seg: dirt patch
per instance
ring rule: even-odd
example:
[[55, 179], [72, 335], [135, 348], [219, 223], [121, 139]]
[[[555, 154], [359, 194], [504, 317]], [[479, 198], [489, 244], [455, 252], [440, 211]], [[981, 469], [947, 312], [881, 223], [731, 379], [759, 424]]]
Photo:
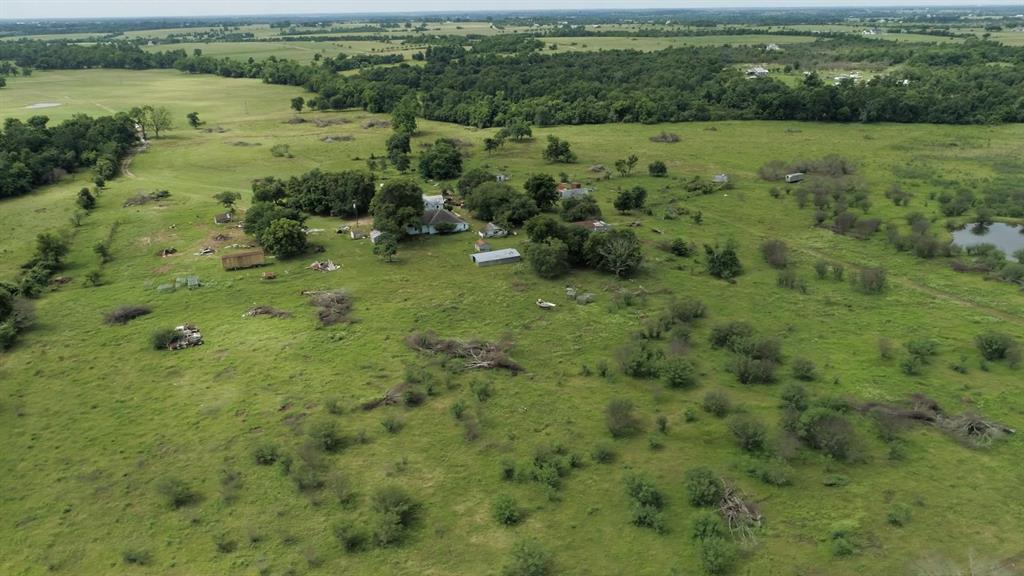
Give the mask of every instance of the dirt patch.
[[202, 133], [223, 133], [229, 131], [221, 126], [217, 126], [215, 127], [206, 128], [202, 129]]
[[291, 124], [293, 125], [306, 123], [306, 119], [296, 116], [284, 122], [286, 124]]
[[254, 143], [243, 141], [236, 141], [228, 143], [230, 145], [240, 147], [249, 147], [262, 146], [262, 143]]
[[56, 102], [40, 102], [25, 106], [24, 109], [40, 109], [57, 107], [62, 106], [62, 103]]
[[287, 311], [281, 310], [268, 306], [257, 306], [250, 309], [245, 313], [244, 312], [243, 317], [253, 317], [265, 315], [277, 318], [287, 318], [291, 317], [291, 313]]
[[337, 118], [329, 119], [317, 118], [312, 121], [318, 127], [328, 127], [326, 126], [345, 124], [351, 123], [351, 120], [343, 118]]

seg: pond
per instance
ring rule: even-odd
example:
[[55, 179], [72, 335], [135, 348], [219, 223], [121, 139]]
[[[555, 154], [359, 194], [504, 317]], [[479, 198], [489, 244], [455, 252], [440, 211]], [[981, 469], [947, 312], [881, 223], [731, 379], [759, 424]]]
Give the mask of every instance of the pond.
[[1024, 226], [1001, 223], [995, 223], [985, 226], [980, 226], [975, 222], [953, 232], [953, 244], [965, 248], [982, 244], [993, 244], [1010, 258], [1015, 251], [1024, 249]]

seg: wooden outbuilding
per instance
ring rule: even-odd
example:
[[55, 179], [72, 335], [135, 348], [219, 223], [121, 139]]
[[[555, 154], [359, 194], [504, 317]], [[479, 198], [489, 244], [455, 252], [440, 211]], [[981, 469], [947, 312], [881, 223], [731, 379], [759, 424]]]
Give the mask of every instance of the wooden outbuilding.
[[265, 253], [261, 250], [252, 250], [254, 251], [240, 252], [222, 256], [222, 265], [225, 270], [236, 270], [265, 265]]

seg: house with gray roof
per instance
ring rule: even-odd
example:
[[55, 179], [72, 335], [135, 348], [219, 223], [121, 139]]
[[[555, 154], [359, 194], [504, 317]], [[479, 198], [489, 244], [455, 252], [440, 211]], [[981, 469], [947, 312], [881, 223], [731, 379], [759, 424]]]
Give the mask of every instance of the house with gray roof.
[[419, 235], [423, 234], [432, 235], [459, 232], [465, 231], [469, 229], [469, 224], [450, 211], [443, 209], [433, 209], [431, 210], [425, 210], [421, 216], [420, 223], [418, 226], [406, 226], [406, 233], [410, 235]]

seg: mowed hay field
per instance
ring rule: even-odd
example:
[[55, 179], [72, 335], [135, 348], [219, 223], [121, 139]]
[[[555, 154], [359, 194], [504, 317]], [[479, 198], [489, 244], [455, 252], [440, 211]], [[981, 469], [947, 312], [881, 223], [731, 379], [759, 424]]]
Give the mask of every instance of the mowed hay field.
[[[594, 183], [607, 220], [620, 227], [639, 220], [647, 270], [630, 282], [584, 271], [556, 281], [539, 280], [525, 264], [478, 268], [468, 260], [476, 232], [404, 241], [393, 264], [378, 261], [369, 243], [334, 234], [338, 219], [310, 218], [325, 252], [235, 273], [222, 271], [218, 256], [245, 239], [238, 228], [214, 226], [216, 191], [247, 192], [254, 177], [298, 175], [311, 169], [364, 169], [367, 156], [383, 153], [389, 128], [362, 128], [367, 112], [304, 113], [336, 124], [290, 123], [289, 99], [302, 90], [170, 71], [40, 72], [10, 81], [0, 102], [3, 117], [50, 116], [53, 120], [146, 104], [168, 106], [179, 125], [130, 163], [130, 172], [109, 183], [96, 210], [74, 229], [66, 284], [37, 300], [37, 322], [0, 361], [0, 518], [0, 574], [144, 574], [498, 574], [515, 541], [532, 538], [553, 553], [559, 574], [697, 574], [701, 569], [682, 478], [687, 469], [707, 465], [758, 501], [766, 523], [735, 569], [735, 574], [906, 574], [925, 560], [1003, 560], [1024, 552], [1024, 505], [1016, 491], [1024, 482], [1024, 445], [1019, 434], [986, 450], [969, 450], [932, 427], [905, 431], [905, 460], [892, 460], [867, 418], [853, 416], [865, 461], [845, 464], [804, 449], [793, 462], [793, 486], [775, 488], [750, 478], [726, 424], [699, 409], [706, 391], [723, 388], [739, 411], [762, 417], [778, 435], [779, 394], [796, 356], [814, 360], [822, 377], [807, 386], [814, 395], [897, 402], [912, 393], [926, 393], [951, 413], [973, 410], [1020, 430], [1024, 424], [1021, 372], [995, 362], [982, 372], [973, 338], [988, 329], [1024, 336], [1024, 299], [1017, 289], [892, 251], [881, 236], [863, 242], [811, 227], [811, 209], [799, 210], [791, 198], [773, 199], [755, 173], [764, 162], [840, 154], [856, 162], [872, 190], [872, 215], [896, 222], [913, 210], [936, 214], [932, 182], [894, 177], [910, 164], [978, 188], [1024, 154], [1024, 127], [875, 126], [750, 122], [536, 128], [533, 140], [486, 155], [481, 141], [495, 132], [422, 121], [412, 147], [446, 136], [468, 143], [466, 168], [484, 165], [508, 173], [517, 187], [534, 171], [588, 179], [588, 167], [637, 153], [638, 175]], [[696, 322], [689, 353], [701, 371], [699, 386], [683, 392], [621, 374], [613, 353], [674, 297], [697, 297], [708, 306], [708, 318]], [[73, 200], [86, 174], [0, 204], [0, 278], [13, 278], [39, 232], [70, 229]], [[730, 357], [707, 343], [712, 325], [746, 319], [763, 335], [780, 337], [786, 361], [777, 385], [743, 386], [725, 369]], [[334, 535], [335, 525], [368, 523], [373, 491], [388, 484], [404, 487], [423, 507], [403, 545], [347, 554]], [[509, 339], [524, 373], [447, 370], [402, 342], [415, 329], [458, 338]], [[273, 442], [299, 466], [309, 425], [326, 420], [368, 440], [321, 458], [330, 487], [304, 494], [280, 467], [254, 464], [253, 447]], [[736, 240], [746, 272], [734, 285], [710, 278], [697, 258], [679, 259], [655, 248], [655, 242], [676, 236], [701, 244]], [[557, 444], [583, 458], [556, 493], [537, 482], [505, 482], [499, 477], [504, 460], [527, 467], [536, 449]], [[666, 496], [666, 535], [632, 526], [624, 479], [636, 471], [650, 478]], [[816, 279], [810, 265], [818, 259], [888, 268], [890, 288], [883, 296], [861, 295], [846, 282]], [[937, 341], [939, 353], [917, 377], [903, 374], [896, 359], [879, 359], [879, 338], [901, 343], [924, 335]], [[353, 323], [318, 329], [303, 291], [342, 288], [354, 297]], [[766, 237], [787, 240], [809, 293], [780, 289], [758, 246]], [[421, 407], [357, 408], [413, 374], [434, 381], [434, 392]], [[150, 334], [186, 322], [196, 323], [206, 338], [204, 346], [172, 353], [151, 350]], [[631, 438], [612, 440], [603, 413], [613, 397], [633, 401], [645, 431]], [[646, 186], [653, 215], [617, 215], [611, 205], [617, 187]], [[686, 198], [684, 181], [719, 172], [732, 174], [738, 185], [725, 193]], [[577, 165], [548, 165], [539, 158], [548, 133], [568, 139], [579, 157]], [[161, 481], [184, 479], [201, 497], [192, 505], [172, 511], [158, 491]], [[490, 515], [497, 494], [512, 494], [527, 513], [519, 527], [503, 528]], [[826, 539], [838, 521], [857, 524], [855, 555], [834, 558]], [[102, 266], [103, 286], [87, 288], [81, 280], [100, 265], [92, 249], [114, 225], [111, 263]], [[122, 327], [102, 324], [103, 313], [121, 304], [151, 305], [153, 312]], [[895, 180], [916, 194], [909, 208], [895, 208], [882, 193]], [[161, 294], [154, 288], [189, 273], [200, 277], [204, 287]], [[672, 201], [704, 216], [702, 224], [661, 218]], [[122, 209], [126, 197], [167, 188], [170, 199]], [[642, 289], [650, 295], [633, 307], [613, 306], [614, 291]], [[480, 426], [474, 441], [450, 412], [457, 401]], [[595, 293], [596, 301], [583, 307], [563, 298], [566, 284]], [[241, 317], [255, 304], [291, 311], [292, 318]], [[913, 518], [900, 528], [886, 522], [892, 504], [908, 505]], [[650, 179], [641, 167], [658, 158], [668, 163], [669, 179]], [[603, 443], [619, 455], [612, 464], [595, 464], [589, 453]], [[192, 110], [220, 133], [187, 129], [183, 116]], [[305, 267], [314, 259], [331, 258], [341, 270], [324, 274]], [[147, 565], [125, 566], [125, 551], [149, 553]], [[649, 141], [662, 130], [680, 134], [676, 145]], [[356, 496], [343, 506], [335, 489], [343, 480]], [[273, 158], [269, 148], [288, 143], [295, 158]], [[523, 235], [494, 241], [494, 247], [523, 247]], [[28, 111], [26, 104], [59, 100], [61, 107]], [[405, 425], [392, 435], [380, 423], [391, 416]], [[559, 304], [547, 313], [533, 305], [538, 297]], [[471, 390], [489, 383], [491, 396], [482, 402]], [[215, 256], [192, 255], [207, 244], [219, 248]], [[948, 368], [966, 355], [967, 375]], [[326, 135], [351, 135], [352, 141], [324, 143]], [[155, 254], [165, 246], [179, 251], [166, 259]], [[825, 486], [825, 478], [846, 478], [843, 486]], [[668, 433], [657, 431], [658, 416], [668, 419]], [[596, 373], [602, 361], [612, 368], [607, 378]]]
[[191, 42], [168, 45], [159, 45], [145, 46], [144, 50], [156, 52], [181, 49], [190, 54], [198, 48], [205, 55], [216, 57], [226, 57], [241, 60], [247, 60], [251, 57], [260, 60], [273, 56], [280, 59], [289, 59], [304, 63], [312, 62], [316, 53], [326, 56], [365, 54], [386, 54], [401, 53], [405, 55], [407, 60], [411, 59], [411, 55], [419, 50], [412, 46], [373, 40], [347, 40], [334, 42], [314, 41], [264, 41], [242, 42]]
[[772, 43], [781, 45], [810, 42], [816, 38], [807, 36], [768, 35], [724, 35], [665, 37], [545, 37], [537, 38], [547, 45], [557, 45], [559, 50], [585, 51], [631, 49], [648, 52], [677, 47], [696, 46], [750, 45], [754, 46]]

